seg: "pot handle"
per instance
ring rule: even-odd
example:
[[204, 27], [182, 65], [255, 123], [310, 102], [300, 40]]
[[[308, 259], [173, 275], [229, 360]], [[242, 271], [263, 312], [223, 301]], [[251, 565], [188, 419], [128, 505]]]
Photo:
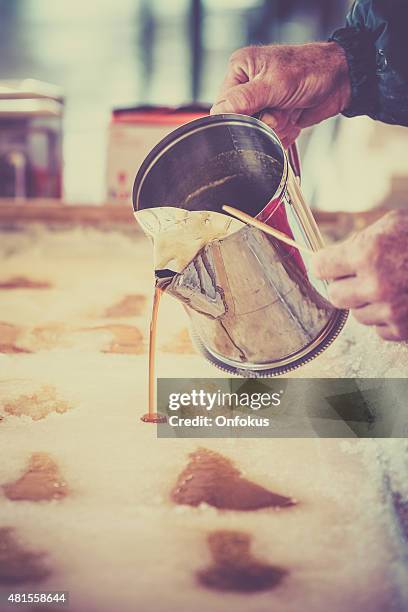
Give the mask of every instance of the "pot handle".
[[295, 175], [298, 180], [299, 184], [301, 179], [301, 164], [298, 149], [295, 141], [288, 149], [287, 151], [289, 162]]

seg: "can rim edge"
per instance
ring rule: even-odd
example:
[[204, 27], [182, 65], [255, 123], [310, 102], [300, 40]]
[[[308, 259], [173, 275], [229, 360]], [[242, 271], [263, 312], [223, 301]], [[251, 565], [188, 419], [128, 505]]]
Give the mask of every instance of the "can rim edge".
[[218, 115], [211, 115], [199, 118], [184, 124], [173, 130], [154, 146], [145, 158], [139, 168], [134, 181], [132, 192], [132, 200], [134, 213], [139, 210], [139, 205], [140, 193], [147, 175], [163, 154], [179, 142], [196, 131], [200, 131], [208, 127], [214, 127], [219, 124], [238, 123], [246, 125], [251, 124], [259, 128], [269, 136], [276, 140], [282, 151], [283, 163], [283, 168], [281, 180], [277, 188], [257, 215], [261, 214], [272, 199], [280, 198], [287, 182], [288, 170], [288, 159], [284, 148], [277, 134], [268, 126], [263, 122], [256, 118], [251, 116], [239, 114], [222, 114]]

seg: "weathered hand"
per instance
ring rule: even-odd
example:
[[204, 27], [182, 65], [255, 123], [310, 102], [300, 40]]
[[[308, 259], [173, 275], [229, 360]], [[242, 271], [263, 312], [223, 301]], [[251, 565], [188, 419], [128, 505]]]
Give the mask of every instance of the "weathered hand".
[[314, 255], [313, 264], [314, 273], [319, 278], [332, 281], [329, 287], [329, 297], [332, 303], [339, 308], [350, 308], [357, 320], [363, 324], [375, 326], [380, 336], [385, 339], [399, 341], [408, 339], [408, 211], [394, 211], [387, 214], [375, 223], [342, 243], [323, 249]]
[[229, 113], [239, 113], [251, 115], [264, 110], [262, 120], [276, 130], [286, 148], [297, 138], [301, 128], [312, 125], [337, 114], [347, 107], [351, 94], [347, 62], [342, 48], [334, 42], [299, 45], [276, 45], [243, 48], [232, 54], [227, 73], [217, 100], [211, 111], [212, 114]]

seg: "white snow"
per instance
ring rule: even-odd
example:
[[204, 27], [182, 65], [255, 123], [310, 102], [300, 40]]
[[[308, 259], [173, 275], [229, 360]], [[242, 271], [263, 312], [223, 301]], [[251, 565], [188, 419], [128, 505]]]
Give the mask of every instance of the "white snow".
[[[53, 575], [35, 589], [70, 590], [71, 612], [134, 612], [203, 611], [288, 612], [389, 612], [407, 610], [408, 596], [403, 587], [407, 577], [402, 561], [403, 549], [395, 534], [395, 518], [383, 491], [384, 461], [377, 460], [380, 453], [386, 454], [395, 485], [406, 495], [406, 446], [401, 440], [239, 439], [156, 439], [156, 429], [139, 421], [147, 406], [147, 339], [149, 308], [140, 316], [112, 321], [137, 326], [144, 334], [143, 355], [105, 354], [107, 335], [88, 335], [80, 330], [108, 323], [102, 313], [127, 293], [151, 295], [153, 283], [149, 243], [140, 236], [90, 230], [49, 231], [39, 228], [22, 233], [1, 234], [2, 277], [26, 276], [53, 282], [53, 289], [2, 291], [0, 321], [23, 326], [22, 345], [29, 338], [32, 327], [58, 323], [64, 327], [55, 344], [29, 354], [0, 355], [0, 415], [3, 403], [46, 384], [54, 386], [59, 397], [73, 405], [72, 409], [35, 422], [28, 417], [7, 416], [0, 423], [0, 485], [17, 479], [34, 451], [48, 452], [55, 460], [72, 493], [65, 500], [49, 502], [14, 502], [0, 496], [0, 526], [13, 526], [26, 548], [46, 551]], [[287, 511], [219, 512], [210, 507], [190, 508], [174, 507], [168, 493], [185, 465], [188, 453], [203, 445], [229, 456], [247, 477], [277, 492], [297, 498], [300, 505]], [[253, 554], [271, 564], [284, 566], [291, 573], [278, 589], [258, 594], [244, 595], [213, 592], [198, 586], [193, 573], [211, 562], [206, 542], [207, 533], [219, 529], [238, 529], [253, 535]], [[295, 374], [303, 376], [404, 376], [408, 362], [407, 347], [382, 343], [371, 332], [350, 322], [343, 334], [326, 353]], [[188, 323], [183, 309], [166, 295], [160, 312], [158, 374], [173, 377], [219, 377], [223, 375], [197, 355], [161, 351]], [[33, 585], [19, 585], [28, 592]]]

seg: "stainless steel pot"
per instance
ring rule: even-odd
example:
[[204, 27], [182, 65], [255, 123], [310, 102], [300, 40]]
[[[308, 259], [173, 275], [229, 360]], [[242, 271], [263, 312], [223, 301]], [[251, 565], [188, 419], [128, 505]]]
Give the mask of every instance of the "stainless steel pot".
[[[308, 256], [250, 226], [246, 226], [227, 237], [208, 243], [180, 273], [163, 270], [155, 271], [158, 278], [166, 278], [166, 291], [184, 303], [191, 319], [194, 338], [199, 349], [210, 362], [228, 372], [248, 376], [274, 376], [297, 368], [323, 351], [338, 335], [347, 318], [347, 312], [335, 309], [328, 301], [326, 284], [311, 277]], [[303, 200], [299, 185], [300, 172], [296, 148], [286, 153], [276, 134], [262, 122], [254, 118], [240, 115], [218, 115], [196, 120], [182, 126], [163, 139], [145, 159], [136, 177], [133, 192], [134, 211], [169, 206], [195, 211], [222, 212], [222, 205], [228, 204], [262, 220], [315, 251], [323, 247], [323, 241], [310, 209]]]

